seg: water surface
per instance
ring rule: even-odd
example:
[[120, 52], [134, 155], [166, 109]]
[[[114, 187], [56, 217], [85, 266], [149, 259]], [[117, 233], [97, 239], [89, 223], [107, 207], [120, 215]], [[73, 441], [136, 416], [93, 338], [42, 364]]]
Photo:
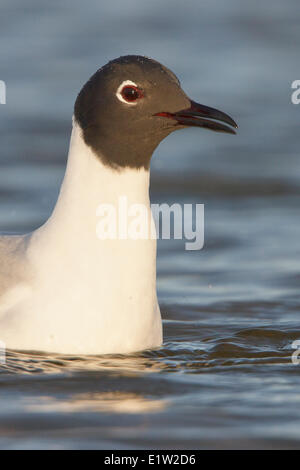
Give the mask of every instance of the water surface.
[[291, 104], [291, 81], [299, 79], [300, 7], [298, 0], [242, 3], [237, 0], [198, 2], [117, 0], [113, 2], [56, 0], [43, 7], [37, 0], [2, 0], [0, 11], [0, 78], [7, 82], [7, 104], [0, 107], [0, 226], [2, 231], [21, 232], [34, 229], [46, 220], [54, 204], [63, 174], [70, 132], [72, 108], [76, 94], [89, 75], [108, 60], [126, 53], [140, 53], [156, 58], [176, 72], [186, 92], [197, 101], [222, 109], [238, 121], [240, 128], [236, 137], [191, 129], [175, 133], [159, 146], [152, 161], [152, 201], [205, 203], [205, 248], [198, 252], [186, 252], [182, 241], [160, 241], [158, 249], [158, 290], [164, 324], [165, 343], [161, 349], [127, 356], [103, 357], [77, 357], [10, 351], [0, 373], [0, 448], [182, 448], [297, 448], [300, 444], [300, 367], [291, 363], [292, 343], [300, 338], [300, 187], [299, 128], [300, 108]]

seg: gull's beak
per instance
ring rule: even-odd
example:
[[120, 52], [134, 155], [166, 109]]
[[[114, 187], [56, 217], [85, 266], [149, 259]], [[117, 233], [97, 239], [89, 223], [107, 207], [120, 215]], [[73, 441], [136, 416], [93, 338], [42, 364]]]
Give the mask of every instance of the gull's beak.
[[[176, 120], [178, 124], [186, 126], [193, 126], [206, 128], [214, 131], [228, 133], [233, 134], [237, 133], [231, 128], [238, 128], [238, 126], [234, 120], [228, 115], [223, 112], [213, 108], [191, 101], [191, 105], [189, 108], [179, 111], [175, 113], [171, 113], [165, 112], [158, 113], [155, 115]], [[227, 124], [232, 127], [219, 123], [221, 122]]]

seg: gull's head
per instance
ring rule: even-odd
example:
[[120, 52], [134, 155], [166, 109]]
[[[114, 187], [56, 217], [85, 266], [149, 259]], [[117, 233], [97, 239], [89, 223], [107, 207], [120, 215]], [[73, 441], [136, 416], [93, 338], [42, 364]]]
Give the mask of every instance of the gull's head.
[[149, 168], [152, 153], [161, 141], [173, 131], [192, 126], [233, 134], [237, 125], [231, 117], [216, 109], [196, 103], [189, 98], [182, 89], [179, 81], [173, 72], [154, 60], [145, 57], [131, 55], [118, 58], [110, 62], [96, 72], [83, 87], [76, 100], [74, 114], [75, 120], [82, 130], [84, 141], [104, 163], [114, 168], [126, 167], [137, 168]]

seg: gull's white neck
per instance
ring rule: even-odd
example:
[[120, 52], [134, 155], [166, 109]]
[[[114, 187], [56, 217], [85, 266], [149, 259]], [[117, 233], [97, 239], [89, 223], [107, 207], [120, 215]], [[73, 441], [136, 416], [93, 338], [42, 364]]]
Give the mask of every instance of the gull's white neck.
[[129, 204], [137, 203], [145, 205], [150, 214], [149, 189], [149, 171], [126, 168], [118, 171], [104, 165], [101, 161], [84, 142], [81, 129], [74, 123], [66, 172], [58, 200], [52, 215], [46, 223], [32, 234], [27, 255], [33, 271], [32, 294], [23, 312], [30, 314], [31, 322], [26, 320], [22, 326], [22, 337], [17, 347], [27, 349], [39, 349], [65, 353], [125, 353], [159, 346], [162, 340], [161, 321], [156, 294], [156, 240], [100, 240], [96, 235], [98, 205], [103, 203], [117, 205], [120, 196], [126, 196]]
[[149, 170], [125, 168], [120, 170], [116, 170], [103, 164], [90, 148], [85, 144], [80, 127], [74, 122], [70, 143], [68, 161], [65, 175], [58, 200], [52, 215], [46, 224], [47, 230], [51, 230], [53, 225], [56, 232], [61, 228], [64, 236], [70, 229], [76, 237], [76, 230], [80, 230], [81, 234], [85, 233], [94, 236], [96, 223], [96, 211], [99, 204], [107, 203], [115, 205], [121, 196], [126, 196], [129, 204], [138, 203], [150, 207], [149, 194]]

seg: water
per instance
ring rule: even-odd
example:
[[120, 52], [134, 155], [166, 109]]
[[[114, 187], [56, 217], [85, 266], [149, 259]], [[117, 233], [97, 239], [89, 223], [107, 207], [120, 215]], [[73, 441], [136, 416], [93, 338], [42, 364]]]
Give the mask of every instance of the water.
[[291, 82], [299, 78], [300, 6], [297, 0], [241, 3], [237, 0], [198, 2], [117, 0], [113, 2], [54, 0], [46, 7], [36, 0], [2, 0], [0, 11], [0, 78], [7, 83], [7, 104], [0, 107], [0, 226], [3, 231], [23, 232], [37, 227], [47, 218], [54, 204], [63, 174], [70, 130], [70, 116], [76, 94], [88, 76], [110, 59], [129, 52], [153, 56], [176, 72], [186, 92], [195, 100], [224, 110], [238, 121], [240, 128], [236, 137], [191, 129], [176, 133], [161, 144], [154, 156], [152, 170], [152, 201], [205, 203], [205, 248], [198, 252], [186, 252], [182, 241], [160, 241], [158, 253], [158, 291], [164, 323], [165, 343], [160, 350], [119, 357], [74, 357], [10, 351], [0, 374], [0, 448], [297, 448], [300, 444], [300, 367], [291, 363], [292, 341], [300, 339], [300, 213], [299, 107], [291, 104]]

